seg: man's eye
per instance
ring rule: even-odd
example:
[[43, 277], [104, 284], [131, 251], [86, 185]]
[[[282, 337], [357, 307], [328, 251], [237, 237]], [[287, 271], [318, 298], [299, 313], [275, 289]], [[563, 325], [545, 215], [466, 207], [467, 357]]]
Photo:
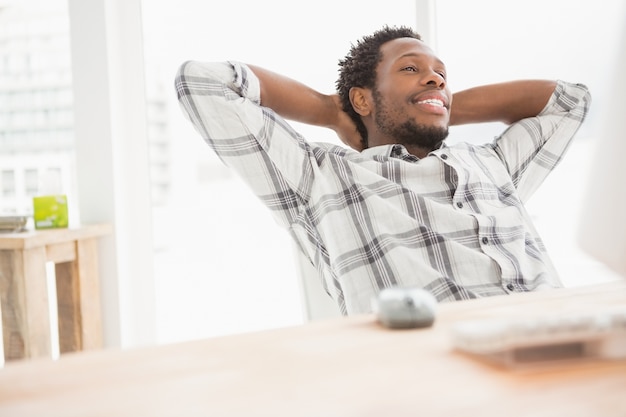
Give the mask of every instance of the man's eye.
[[417, 72], [417, 68], [413, 66], [408, 66], [403, 69], [404, 71], [408, 71]]

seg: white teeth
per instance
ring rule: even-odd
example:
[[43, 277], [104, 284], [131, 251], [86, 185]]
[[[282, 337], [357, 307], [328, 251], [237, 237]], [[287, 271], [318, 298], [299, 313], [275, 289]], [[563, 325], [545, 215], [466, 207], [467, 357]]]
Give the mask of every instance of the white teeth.
[[444, 105], [443, 101], [436, 99], [427, 99], [425, 100], [417, 102], [420, 104], [429, 104], [438, 106], [443, 107]]

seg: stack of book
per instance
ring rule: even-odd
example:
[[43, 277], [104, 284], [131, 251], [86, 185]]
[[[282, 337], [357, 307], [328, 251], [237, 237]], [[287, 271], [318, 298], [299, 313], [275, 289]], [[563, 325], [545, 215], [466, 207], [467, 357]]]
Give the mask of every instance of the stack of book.
[[8, 216], [4, 215], [0, 215], [0, 233], [9, 232], [17, 232], [24, 231], [27, 223], [28, 217], [26, 216], [14, 215]]

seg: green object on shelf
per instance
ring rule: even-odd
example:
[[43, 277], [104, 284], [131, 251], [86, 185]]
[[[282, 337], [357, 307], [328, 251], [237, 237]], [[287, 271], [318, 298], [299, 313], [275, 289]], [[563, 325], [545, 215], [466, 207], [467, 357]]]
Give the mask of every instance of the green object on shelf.
[[49, 195], [47, 196], [39, 196], [33, 198], [33, 207], [34, 211], [33, 215], [34, 219], [34, 225], [36, 229], [64, 228], [68, 228], [68, 205], [66, 195]]

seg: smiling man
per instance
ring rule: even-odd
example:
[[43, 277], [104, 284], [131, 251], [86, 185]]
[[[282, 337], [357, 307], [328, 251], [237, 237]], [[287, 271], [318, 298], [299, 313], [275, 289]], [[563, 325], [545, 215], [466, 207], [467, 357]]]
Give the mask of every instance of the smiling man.
[[[477, 87], [452, 94], [448, 87], [445, 65], [410, 27], [385, 27], [359, 40], [341, 62], [336, 94], [324, 95], [297, 81], [262, 68], [237, 62], [209, 63], [185, 62], [177, 74], [176, 89], [182, 109], [204, 139], [226, 165], [237, 171], [290, 235], [318, 272], [323, 285], [344, 314], [370, 312], [372, 296], [389, 286], [416, 286], [430, 291], [440, 302], [561, 287], [560, 279], [523, 205], [561, 159], [587, 112], [590, 99], [586, 86], [550, 80], [523, 80]], [[480, 146], [464, 143], [445, 145], [449, 125], [501, 121], [509, 125], [497, 139]], [[303, 138], [285, 119], [331, 128], [351, 149]]]

